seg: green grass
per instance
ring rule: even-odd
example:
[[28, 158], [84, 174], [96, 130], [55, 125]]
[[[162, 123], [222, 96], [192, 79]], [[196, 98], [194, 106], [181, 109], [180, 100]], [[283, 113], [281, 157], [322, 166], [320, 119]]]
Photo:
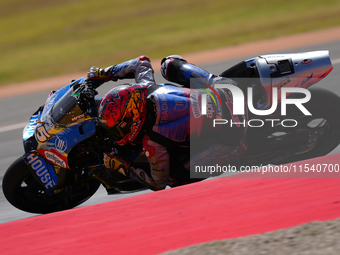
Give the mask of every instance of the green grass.
[[117, 1], [113, 0], [11, 0], [0, 0], [0, 85], [87, 70], [93, 65], [104, 67], [145, 54], [152, 58], [159, 58], [171, 54], [180, 54], [233, 45], [258, 40], [325, 28], [340, 25], [340, 0], [285, 0], [187, 0], [146, 0], [142, 1], [132, 0]]

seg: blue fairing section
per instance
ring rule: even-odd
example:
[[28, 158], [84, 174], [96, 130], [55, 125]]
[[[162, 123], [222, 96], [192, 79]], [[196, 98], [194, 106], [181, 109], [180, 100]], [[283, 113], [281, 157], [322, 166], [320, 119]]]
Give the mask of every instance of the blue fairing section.
[[39, 156], [35, 154], [26, 154], [26, 159], [32, 170], [32, 172], [35, 176], [43, 185], [47, 189], [54, 189], [57, 183], [57, 176], [54, 171], [54, 167], [50, 165], [50, 163], [42, 157]]
[[33, 136], [35, 127], [36, 127], [37, 123], [41, 116], [42, 112], [43, 111], [38, 111], [36, 114], [32, 115], [32, 116], [29, 122], [26, 126], [23, 132], [23, 141], [24, 141]]
[[[65, 161], [59, 157], [60, 155], [67, 158], [67, 153], [79, 142], [91, 136], [95, 133], [95, 125], [92, 119], [69, 127], [60, 127], [60, 132], [53, 135], [47, 143], [38, 143], [34, 135], [37, 124], [46, 121], [52, 125], [51, 118], [51, 110], [53, 106], [57, 102], [69, 91], [70, 87], [79, 83], [83, 83], [85, 79], [81, 78], [76, 80], [57, 91], [50, 94], [44, 106], [43, 110], [41, 109], [34, 113], [23, 131], [23, 138], [25, 153], [25, 157], [26, 161], [30, 166], [32, 174], [47, 190], [51, 190], [55, 188], [58, 180], [58, 177], [54, 169], [54, 164], [67, 168]], [[59, 156], [53, 152], [60, 151]]]
[[89, 120], [89, 121], [78, 124], [80, 125], [75, 125], [63, 130], [57, 134], [55, 135], [50, 139], [43, 145], [44, 149], [53, 148], [51, 149], [55, 149], [60, 152], [58, 153], [64, 154], [68, 154], [73, 147], [78, 144], [82, 141], [90, 137], [95, 134], [96, 130], [96, 128], [95, 124], [93, 120]]
[[[81, 78], [74, 81], [57, 91], [49, 97], [45, 105], [43, 110], [40, 110], [31, 116], [31, 118], [29, 122], [26, 126], [23, 131], [23, 139], [24, 143], [30, 138], [34, 136], [34, 131], [36, 126], [39, 121], [41, 121], [43, 115], [47, 113], [58, 100], [67, 92], [70, 87], [80, 83], [86, 82], [84, 78]], [[30, 147], [30, 150], [35, 149], [37, 148], [34, 148]]]

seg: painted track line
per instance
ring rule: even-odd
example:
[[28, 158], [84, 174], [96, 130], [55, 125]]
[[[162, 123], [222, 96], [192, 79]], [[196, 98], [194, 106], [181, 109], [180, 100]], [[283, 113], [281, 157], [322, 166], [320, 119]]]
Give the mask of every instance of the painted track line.
[[28, 122], [20, 122], [22, 123], [18, 123], [6, 126], [0, 127], [0, 133], [11, 131], [18, 129], [21, 129], [25, 127]]
[[338, 64], [340, 63], [340, 59], [336, 59], [332, 61], [332, 63], [333, 65]]

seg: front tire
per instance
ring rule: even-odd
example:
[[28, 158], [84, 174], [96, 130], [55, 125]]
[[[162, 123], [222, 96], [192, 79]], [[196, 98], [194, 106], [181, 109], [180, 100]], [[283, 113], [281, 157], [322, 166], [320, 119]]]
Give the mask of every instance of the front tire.
[[66, 195], [62, 192], [58, 193], [50, 192], [53, 194], [48, 194], [45, 189], [32, 175], [29, 167], [24, 160], [22, 156], [13, 162], [6, 172], [3, 178], [2, 186], [5, 197], [13, 206], [21, 210], [31, 213], [47, 213], [69, 209], [74, 207], [84, 202], [92, 196], [96, 192], [99, 187], [100, 183], [92, 178], [86, 181], [80, 186], [68, 187], [72, 190]]

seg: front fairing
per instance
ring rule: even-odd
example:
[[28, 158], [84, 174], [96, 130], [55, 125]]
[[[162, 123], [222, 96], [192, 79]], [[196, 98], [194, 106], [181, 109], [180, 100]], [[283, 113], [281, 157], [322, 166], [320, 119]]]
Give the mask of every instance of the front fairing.
[[[84, 77], [69, 84], [57, 91], [49, 95], [44, 106], [40, 108], [37, 112], [33, 114], [23, 133], [23, 139], [26, 158], [32, 169], [36, 170], [32, 164], [40, 160], [41, 162], [45, 161], [45, 165], [50, 173], [50, 179], [56, 181], [56, 171], [50, 170], [56, 166], [69, 169], [68, 156], [73, 147], [79, 143], [95, 134], [96, 128], [93, 119], [86, 114], [79, 108], [73, 95], [73, 90], [72, 86], [79, 84], [84, 83]], [[35, 157], [30, 155], [36, 155]]]
[[34, 132], [36, 125], [37, 125], [42, 113], [42, 106], [33, 114], [29, 122], [24, 129], [23, 134], [23, 140], [24, 148], [25, 152], [24, 157], [29, 165], [30, 165], [33, 176], [47, 189], [53, 189], [56, 187], [58, 178], [55, 169], [53, 165], [51, 164], [44, 158], [36, 152], [38, 144], [34, 136]]

